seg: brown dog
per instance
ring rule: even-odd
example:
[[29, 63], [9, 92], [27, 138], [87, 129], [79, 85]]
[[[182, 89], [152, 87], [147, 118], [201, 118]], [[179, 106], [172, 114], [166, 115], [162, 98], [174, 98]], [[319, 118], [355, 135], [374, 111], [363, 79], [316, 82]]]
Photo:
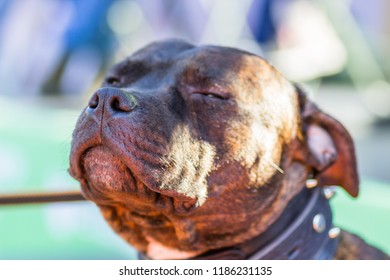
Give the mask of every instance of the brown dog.
[[341, 185], [352, 196], [358, 195], [358, 180], [352, 138], [341, 124], [321, 111], [296, 87], [289, 82], [276, 70], [260, 57], [236, 49], [212, 46], [197, 47], [181, 41], [169, 40], [148, 45], [117, 65], [108, 73], [102, 88], [95, 93], [80, 117], [73, 135], [70, 163], [70, 172], [82, 185], [83, 194], [99, 206], [105, 218], [115, 231], [148, 258], [161, 259], [207, 258], [214, 259], [274, 258], [281, 259], [339, 258], [368, 259], [387, 258], [383, 253], [369, 246], [356, 236], [343, 232], [339, 238], [337, 228], [332, 228], [330, 207], [320, 188], [306, 189], [305, 182], [313, 186]]

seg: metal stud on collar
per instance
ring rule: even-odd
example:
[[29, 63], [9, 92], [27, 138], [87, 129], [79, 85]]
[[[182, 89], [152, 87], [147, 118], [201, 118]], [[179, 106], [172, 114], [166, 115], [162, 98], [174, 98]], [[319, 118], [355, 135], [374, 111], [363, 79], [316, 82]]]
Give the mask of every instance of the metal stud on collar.
[[332, 198], [336, 193], [336, 186], [328, 186], [323, 189], [323, 193], [326, 199], [328, 200]]
[[320, 213], [316, 215], [315, 215], [313, 219], [313, 229], [318, 233], [323, 233], [326, 228], [326, 220], [324, 215]]
[[313, 188], [317, 186], [318, 184], [318, 180], [314, 178], [309, 178], [311, 179], [307, 179], [306, 182], [306, 187], [310, 189], [311, 188]]
[[332, 239], [337, 238], [339, 236], [341, 232], [340, 228], [336, 227], [334, 227], [330, 229], [328, 233], [328, 236]]

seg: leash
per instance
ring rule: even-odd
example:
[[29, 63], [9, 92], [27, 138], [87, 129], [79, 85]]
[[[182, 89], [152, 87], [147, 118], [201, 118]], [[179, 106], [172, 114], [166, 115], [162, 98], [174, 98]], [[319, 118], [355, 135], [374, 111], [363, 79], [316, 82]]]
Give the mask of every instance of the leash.
[[63, 192], [31, 193], [7, 194], [0, 194], [0, 206], [12, 205], [29, 204], [46, 203], [65, 202], [84, 201], [86, 200], [83, 196], [80, 191], [67, 191]]

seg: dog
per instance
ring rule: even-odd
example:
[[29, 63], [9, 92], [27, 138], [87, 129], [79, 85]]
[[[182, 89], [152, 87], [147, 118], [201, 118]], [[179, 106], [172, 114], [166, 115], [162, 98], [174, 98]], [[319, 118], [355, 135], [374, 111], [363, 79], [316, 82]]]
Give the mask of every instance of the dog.
[[80, 183], [84, 197], [96, 203], [113, 230], [139, 251], [141, 258], [154, 259], [387, 259], [387, 255], [366, 243], [358, 237], [333, 226], [328, 199], [333, 190], [326, 186], [340, 186], [355, 198], [358, 194], [359, 184], [353, 142], [347, 130], [336, 120], [319, 109], [298, 86], [292, 83], [261, 57], [238, 49], [215, 46], [196, 46], [180, 40], [166, 40], [149, 44], [112, 68], [108, 73], [101, 88], [95, 92], [77, 122], [72, 141], [69, 172]]

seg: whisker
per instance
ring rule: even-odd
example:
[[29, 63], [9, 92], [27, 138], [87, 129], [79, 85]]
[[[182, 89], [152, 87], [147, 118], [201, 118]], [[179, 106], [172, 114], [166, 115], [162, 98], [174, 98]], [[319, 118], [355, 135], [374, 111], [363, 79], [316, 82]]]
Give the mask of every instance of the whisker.
[[272, 161], [269, 163], [278, 171], [282, 174], [284, 174], [284, 171], [276, 164]]

